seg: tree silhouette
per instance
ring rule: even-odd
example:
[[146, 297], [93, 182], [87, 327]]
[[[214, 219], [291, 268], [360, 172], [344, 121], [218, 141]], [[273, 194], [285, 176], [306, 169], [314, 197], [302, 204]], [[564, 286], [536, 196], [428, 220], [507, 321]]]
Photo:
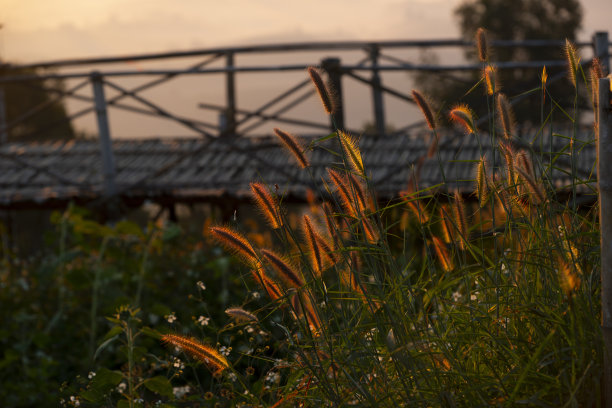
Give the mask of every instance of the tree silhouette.
[[[6, 117], [6, 123], [8, 127], [8, 140], [16, 142], [46, 141], [63, 140], [75, 138], [75, 133], [71, 124], [67, 117], [67, 113], [62, 101], [49, 91], [49, 89], [63, 89], [63, 82], [56, 80], [46, 80], [41, 78], [36, 80], [24, 82], [8, 82], [0, 84], [4, 94], [4, 101]], [[6, 66], [0, 68], [0, 78], [25, 75], [37, 75], [33, 69]]]
[[[454, 10], [463, 38], [472, 41], [479, 26], [486, 28], [488, 40], [574, 40], [582, 20], [582, 9], [580, 3], [576, 0], [465, 0]], [[421, 89], [433, 99], [444, 105], [457, 102], [465, 102], [480, 116], [487, 112], [487, 103], [480, 88], [469, 92], [474, 84], [481, 79], [482, 72], [468, 72], [449, 76], [424, 73], [417, 74], [415, 82], [419, 84]], [[500, 69], [496, 75], [502, 91], [511, 98], [539, 87], [541, 83], [541, 68]], [[491, 50], [492, 54], [490, 60], [494, 62], [515, 61], [513, 62], [558, 60], [563, 58], [562, 49], [554, 47], [501, 47]], [[532, 92], [527, 98], [515, 107], [516, 116], [523, 122], [539, 123], [541, 119], [541, 97], [539, 92]], [[547, 87], [550, 94], [564, 107], [572, 107], [574, 100], [573, 90], [564, 83], [558, 82]], [[472, 62], [478, 62], [478, 56], [474, 48], [469, 48], [465, 54], [467, 59]], [[547, 67], [549, 78], [565, 69]], [[436, 57], [429, 54], [427, 58], [435, 61]]]

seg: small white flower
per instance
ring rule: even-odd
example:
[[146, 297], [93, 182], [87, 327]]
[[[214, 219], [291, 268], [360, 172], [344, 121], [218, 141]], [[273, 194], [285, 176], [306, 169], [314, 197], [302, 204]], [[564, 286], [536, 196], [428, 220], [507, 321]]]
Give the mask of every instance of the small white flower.
[[454, 293], [453, 291], [452, 297], [454, 302], [458, 302], [462, 297], [462, 295], [459, 291], [455, 291]]
[[92, 379], [96, 376], [96, 372], [92, 371], [91, 370], [88, 374], [88, 379]]
[[198, 281], [197, 284], [198, 288], [203, 291], [206, 290], [206, 286], [205, 285], [202, 281]]
[[178, 358], [174, 356], [173, 367], [179, 369], [179, 370], [183, 370], [185, 367], [184, 363]]
[[229, 379], [233, 382], [235, 382], [237, 379], [237, 377], [235, 373], [230, 373], [228, 376]]
[[256, 300], [260, 298], [261, 296], [261, 295], [258, 291], [255, 291], [251, 292], [251, 294], [252, 298]]
[[199, 316], [197, 322], [202, 326], [206, 326], [209, 324], [210, 318], [208, 317], [203, 316]]
[[223, 356], [228, 357], [230, 353], [232, 348], [231, 347], [221, 346], [219, 349], [219, 351]]
[[186, 386], [177, 387], [173, 387], [173, 393], [175, 397], [180, 399], [181, 398], [185, 395], [191, 391], [191, 389], [189, 385], [184, 385]]
[[79, 397], [71, 396], [70, 397], [70, 402], [76, 407], [80, 406], [80, 402], [78, 398]]
[[170, 314], [165, 316], [165, 318], [170, 324], [174, 323], [177, 319], [174, 312], [173, 312]]
[[268, 372], [265, 378], [265, 382], [272, 383], [278, 383], [280, 380], [280, 374], [279, 374], [275, 372], [272, 371]]
[[121, 382], [116, 388], [116, 389], [119, 393], [123, 393], [126, 389], [127, 388], [127, 384], [125, 382]]

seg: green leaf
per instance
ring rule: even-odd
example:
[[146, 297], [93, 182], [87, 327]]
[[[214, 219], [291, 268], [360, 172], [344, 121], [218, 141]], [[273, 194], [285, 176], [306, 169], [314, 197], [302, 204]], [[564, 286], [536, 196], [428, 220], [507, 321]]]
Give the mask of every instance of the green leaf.
[[171, 384], [167, 378], [162, 376], [157, 376], [152, 378], [145, 380], [144, 384], [146, 388], [156, 393], [164, 396], [173, 397], [173, 389]]
[[104, 339], [105, 340], [114, 337], [122, 333], [123, 332], [123, 328], [120, 326], [114, 326], [105, 334]]
[[123, 399], [117, 403], [117, 408], [130, 408], [129, 400]]
[[157, 339], [161, 339], [162, 335], [163, 334], [158, 331], [149, 327], [144, 327], [139, 331], [143, 334], [150, 337]]
[[98, 354], [102, 351], [108, 346], [115, 340], [120, 336], [116, 335], [110, 338], [109, 338], [102, 343], [97, 349], [94, 355], [94, 360], [97, 358]]

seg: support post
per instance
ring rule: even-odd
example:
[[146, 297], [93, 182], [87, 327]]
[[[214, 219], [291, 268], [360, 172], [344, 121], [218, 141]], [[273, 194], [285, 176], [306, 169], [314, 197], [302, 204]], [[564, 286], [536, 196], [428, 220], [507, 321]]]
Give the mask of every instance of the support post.
[[0, 86], [0, 144], [6, 144], [8, 141], [7, 123], [6, 108], [6, 104], [4, 88]]
[[600, 61], [604, 70], [605, 70], [604, 75], [610, 74], [610, 65], [609, 42], [609, 36], [608, 32], [596, 32], [593, 37], [594, 52], [596, 56]]
[[381, 86], [381, 80], [378, 68], [376, 68], [378, 64], [379, 50], [378, 46], [372, 46], [370, 50], [370, 58], [372, 66], [372, 75], [371, 79], [372, 83], [372, 92], [375, 124], [377, 136], [384, 136], [386, 132], [385, 129], [385, 121], [383, 100], [383, 96]]
[[334, 113], [333, 113], [330, 127], [333, 132], [337, 126], [338, 129], [344, 129], [344, 121], [343, 102], [341, 80], [341, 62], [339, 58], [327, 58], [321, 61], [321, 66], [328, 76], [328, 87], [334, 102]]
[[610, 78], [601, 78], [599, 82], [598, 115], [598, 165], [599, 209], [601, 239], [600, 243], [601, 253], [601, 297], [602, 319], [602, 331], [604, 342], [604, 375], [602, 384], [603, 390], [604, 406], [608, 407], [612, 406], [612, 122], [610, 82]]
[[91, 73], [91, 78], [93, 89], [95, 108], [97, 120], [100, 145], [103, 169], [104, 187], [104, 196], [112, 196], [116, 194], [115, 173], [115, 163], [112, 148], [108, 119], [107, 108], [104, 90], [104, 85], [102, 76], [98, 71]]
[[234, 60], [234, 53], [229, 51], [226, 55], [226, 66], [227, 70], [226, 75], [226, 102], [227, 106], [225, 114], [225, 128], [223, 133], [227, 135], [236, 135], [236, 102], [235, 85]]

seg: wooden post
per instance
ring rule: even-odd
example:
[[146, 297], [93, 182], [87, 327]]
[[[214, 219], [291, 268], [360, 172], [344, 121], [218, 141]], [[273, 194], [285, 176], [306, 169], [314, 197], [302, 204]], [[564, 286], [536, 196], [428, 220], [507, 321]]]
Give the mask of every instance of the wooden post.
[[225, 114], [225, 134], [230, 135], [236, 135], [236, 103], [235, 80], [235, 73], [233, 72], [234, 64], [234, 53], [229, 51], [226, 55], [226, 66], [228, 69], [226, 73], [226, 102], [227, 106]]
[[596, 32], [593, 38], [594, 51], [595, 55], [600, 61], [605, 71], [604, 75], [610, 74], [610, 65], [609, 42], [609, 37], [608, 32]]
[[4, 88], [0, 86], [0, 144], [6, 144], [8, 141], [7, 123], [6, 110], [6, 105]]
[[602, 319], [602, 330], [604, 342], [604, 362], [603, 395], [605, 407], [612, 407], [612, 119], [610, 99], [610, 78], [601, 78], [599, 82], [598, 115], [598, 174], [601, 244], [601, 297]]
[[336, 126], [339, 129], [344, 129], [344, 123], [343, 102], [341, 80], [341, 62], [339, 58], [327, 58], [321, 61], [321, 66], [323, 70], [325, 70], [328, 76], [328, 86], [332, 95], [331, 96], [334, 100], [335, 111], [332, 117], [331, 130], [334, 131]]
[[384, 136], [386, 132], [385, 127], [385, 122], [383, 98], [381, 87], [381, 81], [379, 71], [376, 67], [378, 64], [379, 48], [376, 46], [372, 46], [370, 50], [370, 59], [373, 67], [371, 81], [372, 79], [372, 90], [375, 125], [377, 133], [377, 136]]
[[116, 191], [115, 178], [115, 163], [112, 148], [104, 90], [104, 87], [102, 75], [96, 71], [91, 74], [91, 79], [93, 87], [94, 99], [98, 128], [103, 170], [104, 184], [104, 195], [111, 196], [115, 195]]

